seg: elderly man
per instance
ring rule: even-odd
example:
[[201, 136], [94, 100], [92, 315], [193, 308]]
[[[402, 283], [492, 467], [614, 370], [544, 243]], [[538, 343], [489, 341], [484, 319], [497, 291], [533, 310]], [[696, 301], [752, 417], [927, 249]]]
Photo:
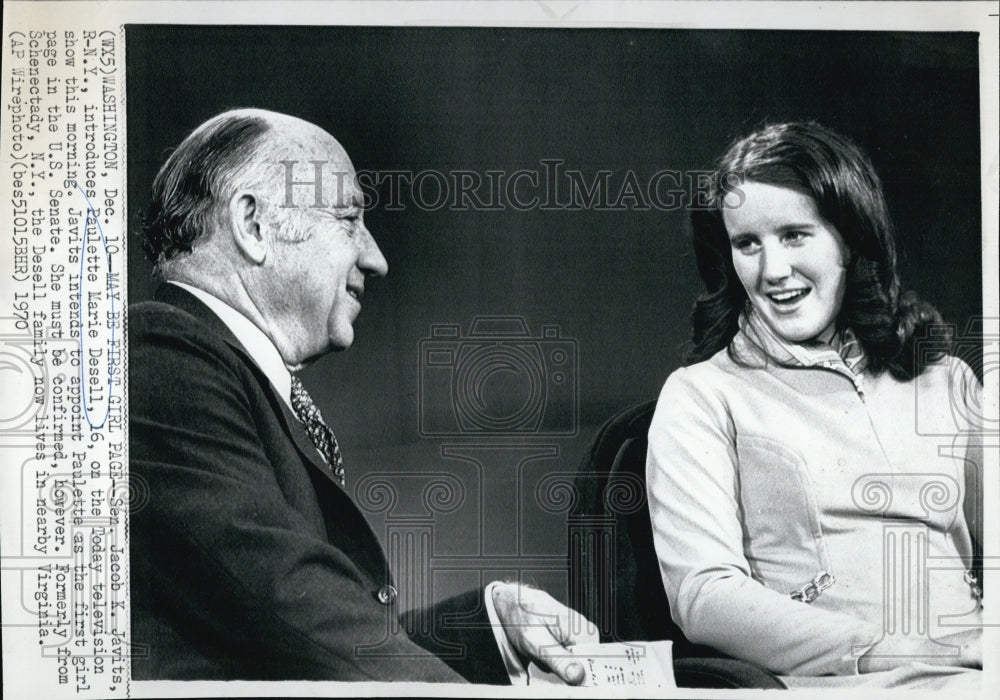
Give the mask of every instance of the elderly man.
[[[387, 263], [363, 221], [362, 199], [349, 156], [335, 139], [313, 124], [288, 116], [255, 109], [221, 113], [195, 130], [168, 159], [154, 182], [144, 244], [163, 282], [154, 300], [130, 308], [130, 460], [132, 475], [148, 488], [149, 501], [131, 515], [133, 677], [137, 679], [305, 679], [505, 682], [507, 665], [526, 657], [554, 670], [569, 682], [580, 682], [584, 670], [564, 652], [586, 622], [543, 592], [504, 582], [439, 604], [428, 612], [433, 623], [419, 635], [392, 631], [421, 625], [393, 624], [397, 594], [380, 544], [344, 487], [344, 466], [335, 437], [294, 373], [326, 353], [350, 347], [367, 279], [387, 274]], [[283, 163], [320, 162], [327, 176], [320, 186], [295, 188], [311, 196], [302, 206], [287, 206]], [[446, 624], [447, 613], [466, 613], [464, 626]], [[438, 657], [428, 649], [459, 650]]]

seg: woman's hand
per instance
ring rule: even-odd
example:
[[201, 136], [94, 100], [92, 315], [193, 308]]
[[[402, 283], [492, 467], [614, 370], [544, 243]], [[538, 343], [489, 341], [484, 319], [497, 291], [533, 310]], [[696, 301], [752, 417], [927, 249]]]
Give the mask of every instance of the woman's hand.
[[858, 668], [860, 673], [872, 673], [890, 670], [914, 662], [924, 662], [942, 666], [982, 668], [982, 630], [977, 628], [954, 633], [935, 639], [925, 637], [897, 636], [888, 636], [869, 650], [859, 659]]

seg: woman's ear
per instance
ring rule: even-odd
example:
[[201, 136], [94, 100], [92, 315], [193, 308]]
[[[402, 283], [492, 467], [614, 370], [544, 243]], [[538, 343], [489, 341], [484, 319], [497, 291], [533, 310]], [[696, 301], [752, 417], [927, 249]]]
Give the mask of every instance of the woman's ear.
[[252, 194], [244, 192], [235, 194], [231, 199], [229, 209], [230, 227], [236, 247], [245, 258], [257, 265], [261, 264], [265, 261], [268, 250], [268, 242], [260, 221], [260, 211], [256, 197]]

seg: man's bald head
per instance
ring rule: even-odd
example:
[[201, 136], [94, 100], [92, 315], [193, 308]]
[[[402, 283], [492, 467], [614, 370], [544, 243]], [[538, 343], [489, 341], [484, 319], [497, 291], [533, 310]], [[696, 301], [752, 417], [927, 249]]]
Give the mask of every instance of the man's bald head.
[[318, 158], [328, 163], [333, 172], [354, 172], [345, 151], [333, 137], [315, 125], [292, 116], [259, 109], [240, 109], [221, 113], [202, 124], [183, 141], [163, 165], [153, 183], [153, 201], [144, 222], [144, 249], [161, 275], [177, 259], [192, 251], [196, 242], [214, 232], [224, 219], [229, 199], [240, 190], [250, 188], [279, 197], [284, 180], [280, 161], [309, 162]]

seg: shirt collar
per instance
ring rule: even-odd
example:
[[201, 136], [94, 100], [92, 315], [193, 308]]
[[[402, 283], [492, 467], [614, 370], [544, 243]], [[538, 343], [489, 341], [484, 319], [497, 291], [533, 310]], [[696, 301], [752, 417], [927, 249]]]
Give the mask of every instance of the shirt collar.
[[791, 343], [777, 336], [763, 319], [750, 307], [740, 318], [740, 335], [765, 353], [765, 355], [785, 366], [806, 367], [817, 367], [835, 371], [850, 379], [859, 393], [864, 393], [864, 371], [867, 365], [865, 353], [856, 336], [849, 327], [835, 333], [830, 342]]
[[168, 282], [182, 288], [195, 296], [214, 312], [240, 342], [286, 403], [291, 408], [291, 375], [275, 346], [268, 336], [243, 314], [217, 297], [201, 289], [182, 282]]

